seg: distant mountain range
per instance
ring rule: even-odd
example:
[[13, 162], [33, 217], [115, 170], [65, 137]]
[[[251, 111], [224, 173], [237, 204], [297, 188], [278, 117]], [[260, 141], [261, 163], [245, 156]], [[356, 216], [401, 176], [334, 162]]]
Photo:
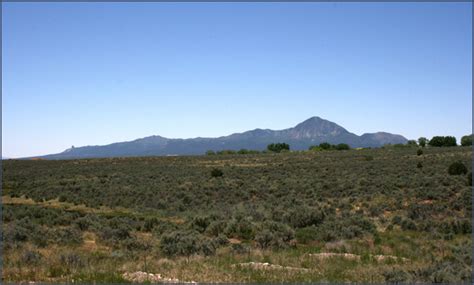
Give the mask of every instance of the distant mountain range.
[[194, 155], [203, 154], [208, 150], [218, 151], [228, 149], [237, 150], [241, 149], [264, 150], [271, 143], [284, 142], [289, 144], [292, 150], [307, 150], [309, 146], [327, 142], [332, 144], [345, 143], [353, 147], [378, 147], [388, 144], [406, 143], [407, 139], [403, 136], [384, 132], [368, 133], [359, 136], [348, 131], [337, 124], [318, 117], [313, 117], [295, 126], [295, 127], [281, 130], [259, 129], [213, 138], [171, 139], [159, 136], [151, 136], [127, 142], [121, 142], [100, 146], [87, 146], [68, 149], [61, 153], [42, 156], [43, 159], [66, 159], [112, 157], [143, 156], [186, 155]]

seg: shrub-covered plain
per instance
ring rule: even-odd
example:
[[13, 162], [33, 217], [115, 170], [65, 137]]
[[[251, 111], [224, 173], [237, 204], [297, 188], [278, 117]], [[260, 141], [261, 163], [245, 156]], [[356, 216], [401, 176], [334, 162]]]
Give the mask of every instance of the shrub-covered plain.
[[[189, 157], [153, 157], [49, 161], [3, 160], [3, 272], [5, 281], [96, 282], [122, 282], [122, 273], [140, 271], [156, 273], [182, 281], [219, 282], [469, 282], [471, 274], [471, 180], [465, 173], [472, 174], [471, 163], [472, 151], [470, 147], [423, 148], [422, 156], [416, 146], [340, 151], [267, 153], [259, 154], [212, 155]], [[318, 253], [348, 253], [359, 256], [358, 260], [341, 257], [319, 258]], [[238, 265], [257, 261], [281, 266], [264, 269]], [[450, 175], [450, 167], [454, 162], [457, 175]]]

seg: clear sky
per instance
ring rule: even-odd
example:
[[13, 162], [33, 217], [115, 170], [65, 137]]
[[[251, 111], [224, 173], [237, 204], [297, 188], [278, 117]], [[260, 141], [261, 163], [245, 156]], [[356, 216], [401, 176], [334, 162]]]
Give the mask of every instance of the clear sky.
[[4, 157], [21, 157], [61, 152], [71, 146], [98, 145], [156, 135], [173, 138], [214, 137], [257, 128], [281, 129], [291, 127], [312, 116], [318, 116], [334, 122], [359, 135], [366, 132], [387, 131], [411, 138], [451, 135], [458, 137], [472, 132], [472, 3], [154, 3], [2, 3], [2, 140]]

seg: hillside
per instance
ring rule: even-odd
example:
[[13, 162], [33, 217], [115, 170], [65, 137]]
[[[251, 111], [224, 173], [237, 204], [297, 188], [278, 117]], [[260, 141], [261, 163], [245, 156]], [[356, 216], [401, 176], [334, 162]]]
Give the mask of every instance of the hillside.
[[139, 139], [133, 141], [116, 143], [102, 146], [88, 146], [69, 149], [61, 153], [48, 155], [41, 157], [48, 159], [62, 159], [108, 157], [149, 156], [180, 155], [196, 155], [203, 154], [208, 150], [218, 151], [228, 149], [237, 150], [241, 149], [264, 150], [268, 144], [278, 142], [288, 142], [293, 150], [307, 150], [309, 146], [325, 142], [336, 144], [345, 143], [353, 147], [378, 147], [388, 144], [406, 143], [407, 139], [402, 136], [383, 132], [365, 134], [358, 136], [348, 131], [335, 123], [317, 117], [313, 117], [291, 128], [280, 130], [257, 129], [241, 133], [237, 133], [222, 137], [214, 138], [172, 139], [159, 136], [152, 136]]

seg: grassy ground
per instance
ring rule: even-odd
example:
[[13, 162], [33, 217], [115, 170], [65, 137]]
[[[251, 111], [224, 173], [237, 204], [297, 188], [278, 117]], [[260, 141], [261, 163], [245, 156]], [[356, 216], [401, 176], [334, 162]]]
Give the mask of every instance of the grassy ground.
[[[471, 148], [425, 148], [420, 156], [415, 148], [388, 148], [384, 149], [249, 155], [105, 159], [59, 161], [3, 161], [4, 266], [4, 281], [95, 282], [100, 283], [125, 282], [122, 273], [141, 271], [156, 273], [182, 281], [215, 282], [467, 282], [471, 273], [471, 191], [466, 174], [449, 175], [447, 170], [452, 162], [461, 161], [471, 171]], [[318, 258], [317, 253], [350, 253], [359, 256], [357, 260], [342, 257]], [[213, 177], [209, 174], [214, 167], [225, 173], [222, 177]], [[385, 260], [377, 260], [376, 255], [386, 256]], [[247, 265], [252, 262], [270, 265]]]

